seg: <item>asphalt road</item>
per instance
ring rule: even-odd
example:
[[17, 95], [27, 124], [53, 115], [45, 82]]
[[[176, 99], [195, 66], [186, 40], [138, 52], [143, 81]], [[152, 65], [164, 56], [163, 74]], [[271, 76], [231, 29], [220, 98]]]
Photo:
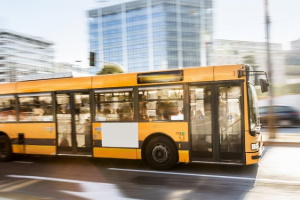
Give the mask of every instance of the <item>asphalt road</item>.
[[39, 199], [68, 199], [72, 200], [87, 199], [107, 199], [111, 200], [118, 199], [137, 199], [188, 200], [192, 199], [217, 200], [222, 199], [227, 200], [244, 199], [251, 200], [270, 199], [274, 200], [279, 199], [300, 199], [300, 148], [294, 147], [267, 147], [264, 152], [264, 156], [258, 165], [246, 166], [229, 166], [194, 164], [179, 164], [175, 169], [168, 171], [155, 171], [139, 161], [128, 160], [101, 159], [78, 157], [35, 157], [29, 156], [21, 157], [14, 161], [5, 163], [0, 163], [0, 199], [32, 200]]

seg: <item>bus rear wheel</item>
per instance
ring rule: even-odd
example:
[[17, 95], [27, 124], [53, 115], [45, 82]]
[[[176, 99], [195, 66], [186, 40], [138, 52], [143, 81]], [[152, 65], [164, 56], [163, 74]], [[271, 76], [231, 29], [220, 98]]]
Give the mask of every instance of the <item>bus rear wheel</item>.
[[171, 140], [165, 137], [161, 136], [151, 139], [150, 141], [147, 145], [145, 151], [145, 158], [147, 162], [152, 168], [160, 170], [167, 170], [172, 168], [177, 164], [178, 160], [178, 154], [177, 149], [174, 144]]
[[12, 150], [11, 145], [9, 139], [9, 138], [4, 135], [0, 135], [0, 162], [1, 162], [9, 161], [11, 159], [12, 155]]

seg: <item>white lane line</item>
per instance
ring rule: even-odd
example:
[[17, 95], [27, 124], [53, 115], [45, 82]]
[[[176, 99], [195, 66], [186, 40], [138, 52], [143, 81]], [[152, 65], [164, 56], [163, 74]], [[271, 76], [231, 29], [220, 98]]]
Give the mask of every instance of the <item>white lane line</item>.
[[110, 183], [95, 182], [83, 181], [68, 179], [55, 178], [47, 177], [33, 176], [11, 175], [7, 175], [7, 177], [15, 178], [30, 179], [34, 179], [30, 181], [43, 181], [41, 180], [48, 181], [64, 182], [69, 183], [75, 183], [80, 185], [80, 191], [75, 191], [59, 190], [57, 191], [62, 192], [73, 196], [80, 197], [84, 199], [94, 200], [105, 199], [113, 199], [132, 200], [136, 200], [132, 198], [127, 198], [123, 196], [123, 192], [114, 184]]
[[36, 183], [40, 181], [41, 180], [31, 180], [24, 182], [19, 184], [8, 187], [5, 188], [0, 190], [0, 192], [7, 192], [14, 191], [14, 190], [22, 188]]
[[35, 162], [22, 161], [12, 161], [16, 163], [27, 164], [33, 164]]
[[169, 172], [160, 171], [142, 170], [127, 169], [117, 168], [108, 168], [109, 170], [120, 171], [134, 172], [143, 173], [161, 174], [170, 175], [191, 176], [196, 177], [200, 177], [219, 178], [223, 179], [242, 180], [255, 181], [256, 183], [259, 182], [278, 183], [291, 184], [295, 184], [300, 185], [300, 181], [290, 181], [286, 180], [270, 179], [253, 178], [245, 177], [227, 176], [218, 175], [200, 174], [187, 173]]
[[18, 184], [23, 182], [23, 180], [19, 180], [17, 181], [9, 182], [4, 184], [0, 184], [0, 190], [2, 188], [9, 187], [9, 186]]
[[16, 178], [31, 179], [39, 180], [54, 181], [60, 182], [75, 183], [85, 183], [85, 181], [74, 180], [68, 179], [52, 178], [48, 177], [32, 176], [16, 175], [7, 175], [7, 177]]

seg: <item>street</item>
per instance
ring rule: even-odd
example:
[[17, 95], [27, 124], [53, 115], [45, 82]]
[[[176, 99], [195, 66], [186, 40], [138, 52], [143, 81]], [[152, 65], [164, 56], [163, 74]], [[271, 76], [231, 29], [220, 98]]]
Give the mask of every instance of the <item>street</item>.
[[[276, 129], [276, 132], [279, 134], [284, 134], [282, 133], [286, 134], [287, 133], [289, 135], [297, 134], [300, 135], [300, 126], [293, 126], [291, 127], [281, 127]], [[264, 128], [262, 128], [262, 132], [265, 133], [269, 132], [268, 131], [268, 128], [266, 127]]]
[[157, 171], [150, 168], [144, 163], [140, 161], [130, 160], [101, 159], [82, 157], [57, 157], [35, 156], [22, 156], [11, 162], [0, 163], [1, 168], [0, 175], [0, 199], [26, 199], [30, 200], [41, 199], [98, 199], [156, 199], [168, 200], [171, 199], [211, 199], [215, 200], [222, 199], [226, 200], [229, 199], [270, 199], [274, 200], [279, 199], [299, 199], [300, 195], [300, 151], [300, 147], [282, 147], [266, 146], [262, 160], [258, 165], [246, 166], [234, 166], [199, 164], [179, 164], [175, 169], [168, 171]]

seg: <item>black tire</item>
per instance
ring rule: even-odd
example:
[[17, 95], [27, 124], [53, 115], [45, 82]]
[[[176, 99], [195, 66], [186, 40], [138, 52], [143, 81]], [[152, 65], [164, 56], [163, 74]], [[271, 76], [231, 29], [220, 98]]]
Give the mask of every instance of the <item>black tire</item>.
[[169, 139], [165, 137], [161, 136], [159, 136], [150, 140], [145, 149], [145, 158], [147, 162], [152, 168], [160, 170], [167, 170], [172, 168], [177, 164], [178, 160], [178, 152], [176, 147], [173, 142]]
[[12, 157], [12, 149], [11, 144], [9, 138], [4, 135], [0, 135], [0, 162], [2, 162], [9, 161]]

